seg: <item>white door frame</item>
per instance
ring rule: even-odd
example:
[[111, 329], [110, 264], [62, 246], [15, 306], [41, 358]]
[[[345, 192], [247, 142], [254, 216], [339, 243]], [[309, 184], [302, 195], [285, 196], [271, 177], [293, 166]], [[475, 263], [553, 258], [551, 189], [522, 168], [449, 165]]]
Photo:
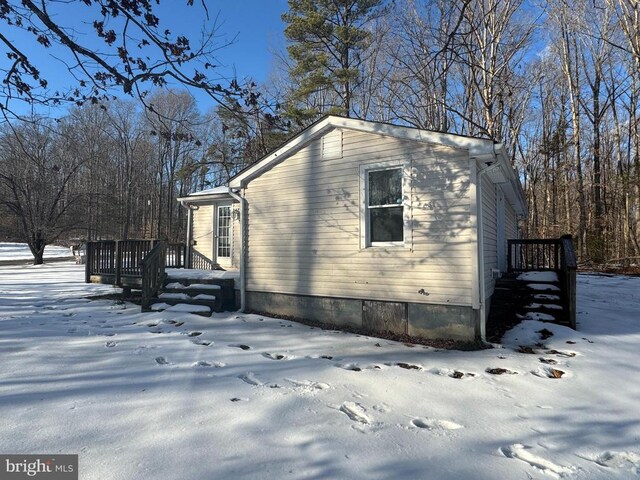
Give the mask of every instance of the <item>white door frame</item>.
[[[231, 202], [226, 203], [214, 203], [213, 213], [214, 217], [213, 222], [214, 229], [213, 234], [213, 248], [212, 257], [216, 263], [222, 267], [227, 268], [232, 267], [233, 245], [233, 207]], [[228, 232], [227, 232], [229, 243], [228, 252], [228, 256], [223, 256], [219, 255], [220, 251], [219, 249], [220, 229], [220, 208], [229, 208], [229, 217]]]

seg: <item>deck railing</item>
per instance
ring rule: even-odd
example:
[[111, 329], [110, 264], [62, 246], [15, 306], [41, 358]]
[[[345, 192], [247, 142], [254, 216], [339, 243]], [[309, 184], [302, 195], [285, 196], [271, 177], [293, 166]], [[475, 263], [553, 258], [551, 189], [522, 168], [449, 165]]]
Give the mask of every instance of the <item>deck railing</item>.
[[218, 265], [202, 254], [196, 251], [197, 250], [192, 250], [192, 254], [190, 268], [201, 270], [214, 270], [218, 268]]
[[[122, 277], [143, 277], [142, 264], [143, 260], [159, 242], [158, 240], [106, 240], [88, 242], [86, 246], [86, 254], [85, 277], [86, 282], [90, 282], [92, 275], [96, 275], [113, 277], [112, 283], [116, 285], [122, 285]], [[165, 255], [164, 262], [165, 267], [176, 268], [185, 268], [185, 245], [181, 243], [169, 243], [163, 242]]]
[[561, 244], [559, 239], [519, 239], [517, 240], [508, 240], [508, 271], [549, 270], [560, 270], [560, 252]]
[[167, 254], [167, 244], [162, 241], [158, 241], [155, 245], [142, 260], [140, 265], [141, 269], [142, 283], [142, 294], [141, 303], [142, 311], [149, 311], [151, 307], [151, 300], [157, 293], [162, 286], [165, 279], [165, 265]]
[[577, 261], [571, 235], [566, 235], [558, 239], [540, 239], [508, 240], [508, 271], [512, 272], [527, 271], [540, 271], [549, 270], [557, 272], [563, 294], [561, 299], [567, 319], [572, 328], [576, 329], [576, 279]]
[[166, 246], [166, 268], [186, 268], [186, 245], [183, 243], [167, 243]]

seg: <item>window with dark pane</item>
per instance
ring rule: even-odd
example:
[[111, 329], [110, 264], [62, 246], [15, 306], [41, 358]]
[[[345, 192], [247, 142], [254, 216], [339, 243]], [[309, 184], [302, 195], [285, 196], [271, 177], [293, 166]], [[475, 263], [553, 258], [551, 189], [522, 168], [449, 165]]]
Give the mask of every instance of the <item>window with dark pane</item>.
[[402, 181], [402, 168], [393, 168], [368, 172], [368, 200], [369, 228], [369, 239], [370, 243], [381, 242], [402, 242], [404, 229], [403, 214]]

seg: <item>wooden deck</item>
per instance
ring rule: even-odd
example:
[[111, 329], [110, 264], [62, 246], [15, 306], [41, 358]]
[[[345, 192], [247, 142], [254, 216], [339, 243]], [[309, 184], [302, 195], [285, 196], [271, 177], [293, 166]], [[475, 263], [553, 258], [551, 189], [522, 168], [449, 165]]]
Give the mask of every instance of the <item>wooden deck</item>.
[[[142, 265], [145, 258], [160, 241], [154, 240], [108, 240], [104, 241], [87, 242], [87, 248], [85, 270], [85, 282], [90, 283], [98, 283], [115, 285], [121, 287], [140, 288], [142, 283]], [[165, 244], [165, 267], [174, 268], [185, 268], [185, 245], [180, 243]]]

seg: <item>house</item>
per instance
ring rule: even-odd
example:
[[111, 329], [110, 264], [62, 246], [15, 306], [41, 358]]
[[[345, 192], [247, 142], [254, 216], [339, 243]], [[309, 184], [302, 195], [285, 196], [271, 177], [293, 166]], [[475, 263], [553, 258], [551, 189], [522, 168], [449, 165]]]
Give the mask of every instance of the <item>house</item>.
[[507, 269], [507, 239], [518, 238], [517, 217], [527, 214], [523, 190], [503, 145], [489, 140], [328, 115], [310, 126], [275, 151], [231, 179], [228, 186], [201, 191], [178, 200], [189, 209], [188, 257], [199, 263], [240, 270], [239, 296], [242, 309], [317, 321], [322, 323], [431, 338], [474, 340], [484, 338], [489, 305], [497, 277]]

